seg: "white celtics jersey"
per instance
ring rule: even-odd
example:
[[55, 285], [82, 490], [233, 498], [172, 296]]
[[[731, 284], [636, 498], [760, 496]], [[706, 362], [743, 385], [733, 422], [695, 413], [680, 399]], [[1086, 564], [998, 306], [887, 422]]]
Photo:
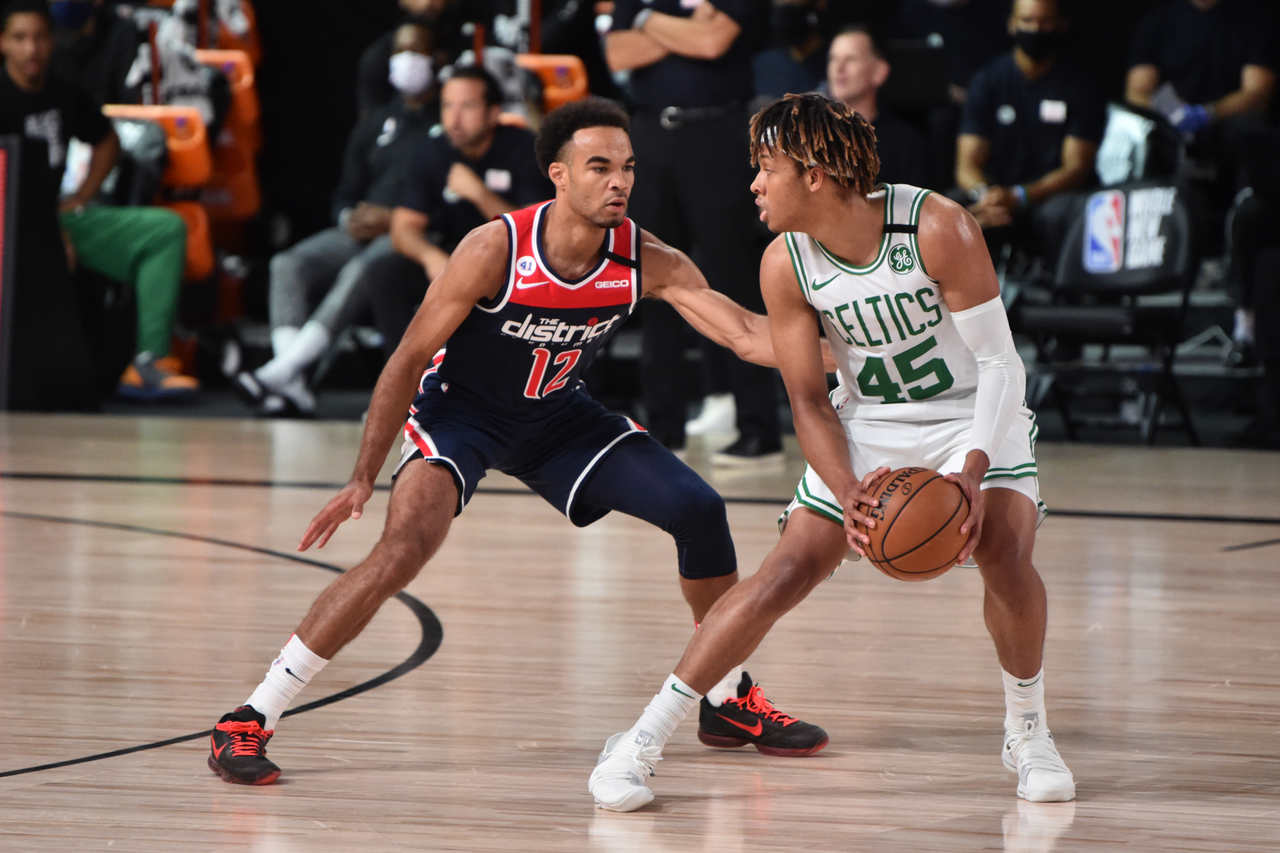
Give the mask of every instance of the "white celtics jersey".
[[972, 416], [977, 376], [976, 359], [959, 335], [938, 288], [922, 262], [915, 231], [923, 201], [930, 191], [903, 184], [884, 185], [871, 197], [885, 196], [885, 220], [879, 254], [869, 265], [858, 267], [834, 255], [808, 234], [792, 232], [784, 234], [795, 273], [806, 299], [819, 314], [837, 363], [840, 386], [831, 397], [842, 419], [937, 420]]

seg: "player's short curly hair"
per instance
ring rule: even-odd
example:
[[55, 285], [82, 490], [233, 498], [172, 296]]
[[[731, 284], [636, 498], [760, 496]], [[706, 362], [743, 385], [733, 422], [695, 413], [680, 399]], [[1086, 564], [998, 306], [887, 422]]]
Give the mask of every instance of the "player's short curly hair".
[[845, 189], [864, 195], [874, 191], [880, 167], [875, 131], [868, 121], [842, 103], [817, 94], [788, 94], [758, 111], [751, 119], [749, 144], [752, 165], [757, 165], [761, 156], [786, 156], [803, 168], [819, 168]]
[[616, 127], [629, 132], [629, 118], [624, 109], [614, 101], [599, 97], [588, 97], [562, 106], [547, 114], [543, 120], [535, 142], [536, 159], [543, 174], [547, 174], [550, 164], [559, 159], [564, 147], [578, 130], [591, 127]]

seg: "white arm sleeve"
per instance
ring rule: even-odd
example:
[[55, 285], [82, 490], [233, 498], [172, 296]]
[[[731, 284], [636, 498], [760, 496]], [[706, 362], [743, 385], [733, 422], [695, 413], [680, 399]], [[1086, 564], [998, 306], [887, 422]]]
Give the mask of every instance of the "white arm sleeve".
[[971, 308], [951, 314], [961, 338], [976, 357], [978, 371], [974, 420], [971, 430], [971, 448], [984, 451], [990, 461], [1005, 439], [1012, 418], [1023, 402], [1025, 395], [1025, 369], [1016, 350], [1002, 301], [998, 296]]

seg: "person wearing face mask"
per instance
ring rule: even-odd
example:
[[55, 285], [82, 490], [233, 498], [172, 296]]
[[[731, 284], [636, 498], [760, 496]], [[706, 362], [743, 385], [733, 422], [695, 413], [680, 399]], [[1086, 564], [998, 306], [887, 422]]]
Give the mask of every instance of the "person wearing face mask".
[[1068, 29], [1057, 0], [1014, 0], [1007, 28], [1015, 46], [1012, 51], [990, 62], [975, 75], [968, 93], [957, 141], [955, 198], [963, 202], [988, 234], [988, 242], [998, 245], [1009, 242], [1034, 254], [1052, 257], [1063, 231], [1082, 201], [1078, 191], [1093, 181], [1096, 154], [1105, 124], [1105, 101], [1089, 78], [1062, 56]]
[[[451, 64], [469, 44], [461, 31], [465, 16], [463, 6], [471, 5], [457, 0], [398, 0], [404, 23], [415, 24], [430, 30], [433, 40], [433, 48], [430, 54], [433, 68], [438, 70]], [[358, 115], [362, 116], [395, 100], [398, 90], [387, 74], [388, 63], [395, 52], [393, 46], [395, 29], [379, 38], [364, 51], [358, 63], [356, 93]]]
[[262, 414], [313, 414], [316, 402], [304, 374], [327, 351], [337, 336], [369, 311], [363, 280], [374, 274], [374, 261], [393, 253], [389, 232], [400, 164], [423, 142], [440, 115], [431, 56], [433, 44], [431, 31], [413, 23], [397, 28], [384, 75], [399, 93], [397, 99], [361, 118], [348, 139], [341, 176], [333, 201], [334, 225], [275, 255], [270, 262], [269, 313], [273, 358], [257, 369], [233, 372], [233, 387]]

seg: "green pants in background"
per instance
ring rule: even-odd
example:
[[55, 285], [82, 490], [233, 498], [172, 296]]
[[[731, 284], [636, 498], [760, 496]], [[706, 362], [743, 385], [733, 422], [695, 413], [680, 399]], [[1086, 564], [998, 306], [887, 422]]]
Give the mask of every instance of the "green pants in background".
[[137, 353], [150, 352], [156, 359], [168, 355], [186, 255], [186, 229], [183, 220], [171, 210], [157, 207], [130, 207], [90, 206], [79, 211], [60, 214], [61, 224], [70, 236], [79, 264], [113, 280], [134, 286], [137, 309]]

